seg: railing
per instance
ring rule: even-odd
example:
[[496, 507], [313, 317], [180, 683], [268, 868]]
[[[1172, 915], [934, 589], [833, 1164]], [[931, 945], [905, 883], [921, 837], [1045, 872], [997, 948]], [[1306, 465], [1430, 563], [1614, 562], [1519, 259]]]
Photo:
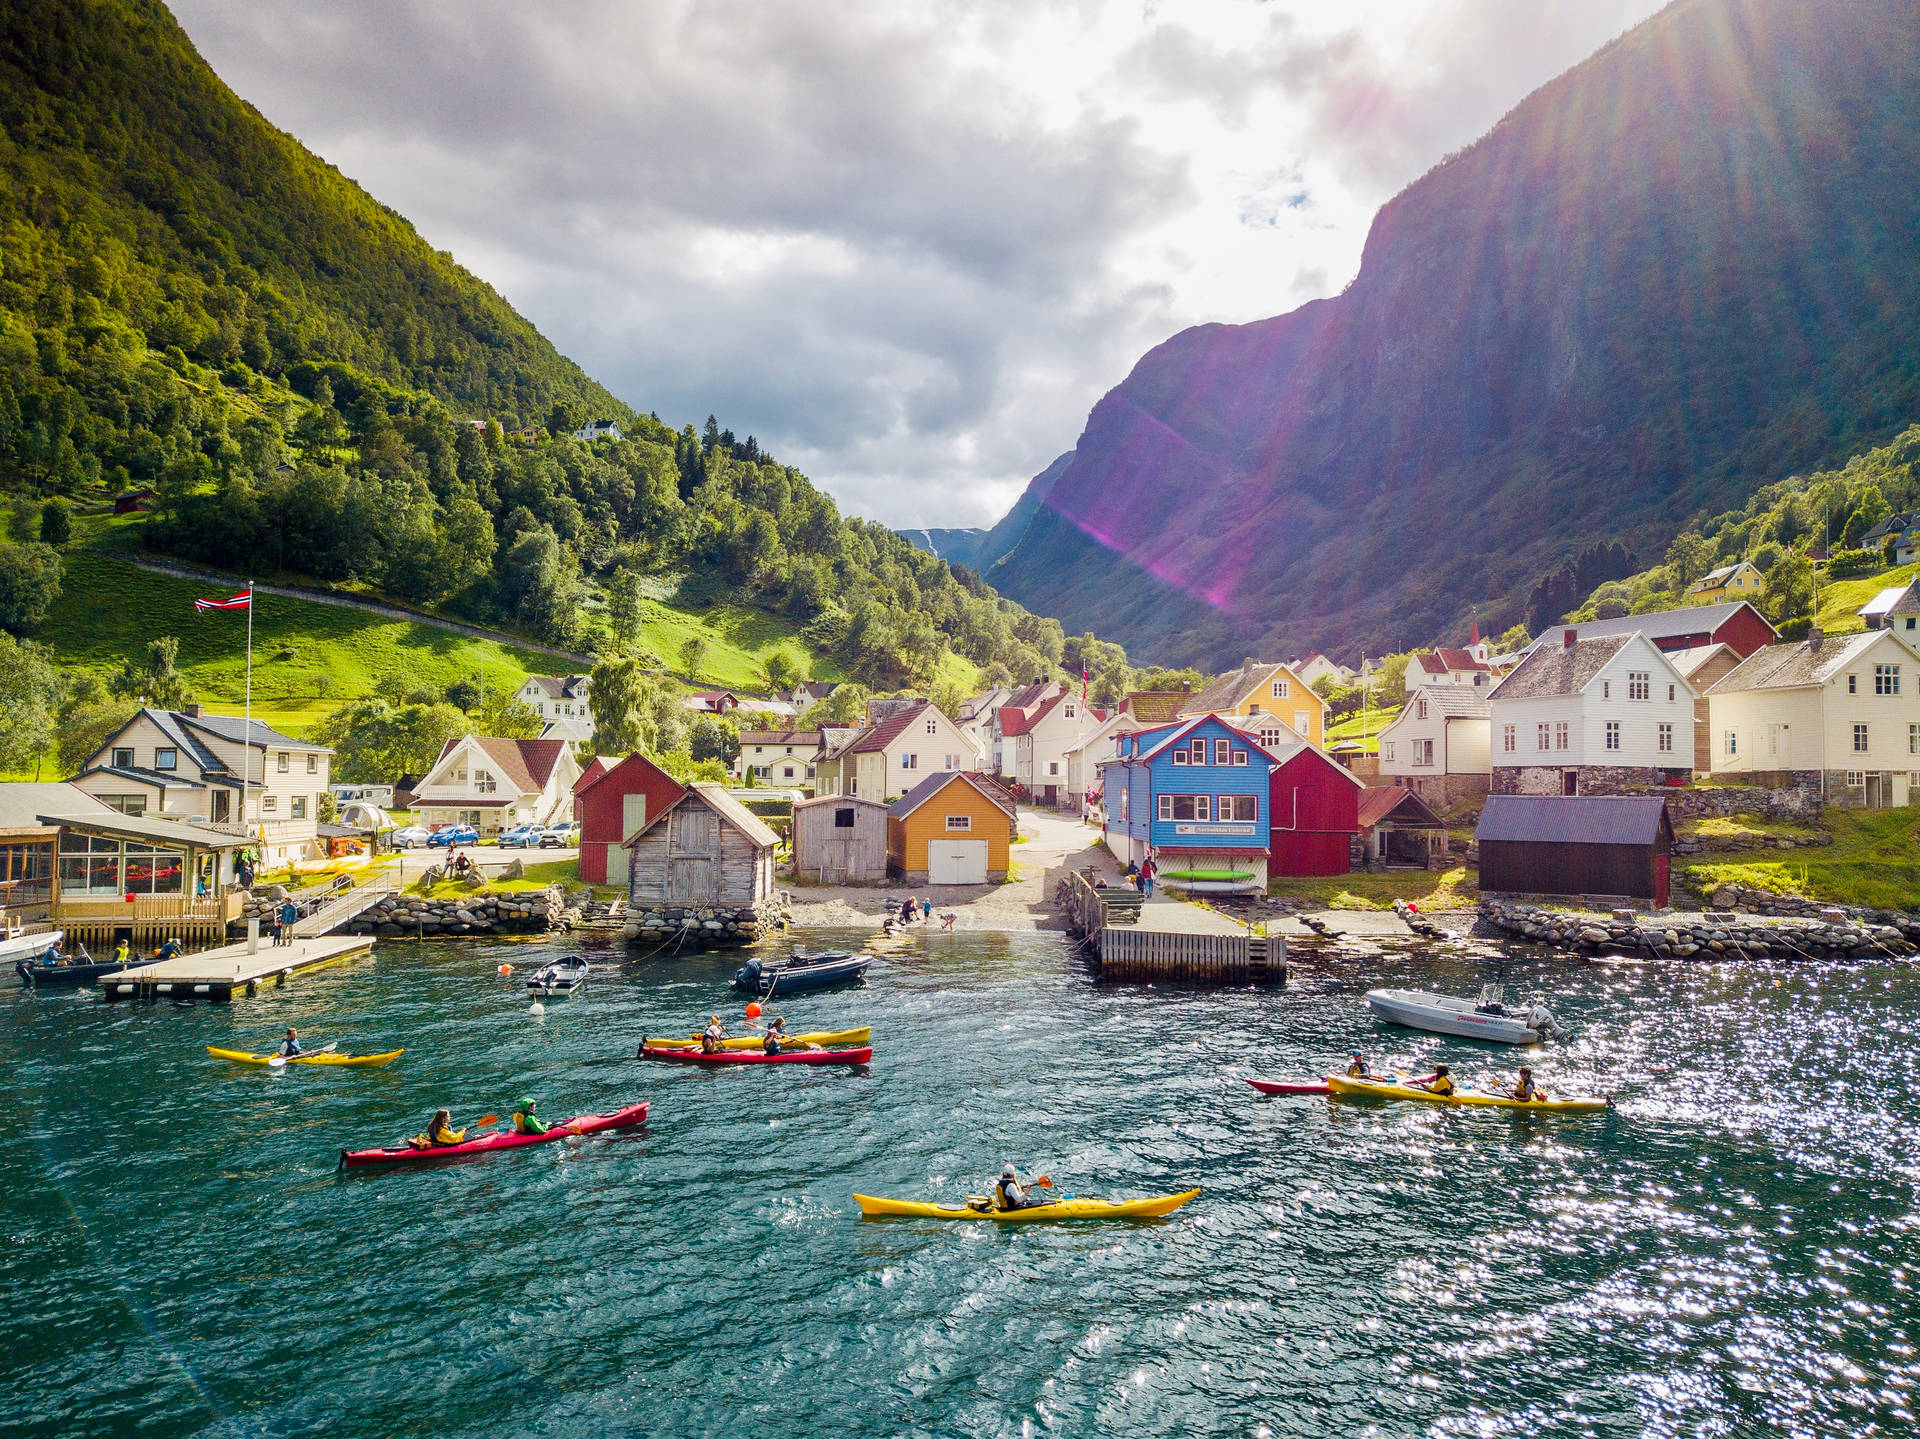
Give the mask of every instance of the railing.
[[77, 898], [61, 895], [54, 900], [53, 917], [56, 921], [95, 921], [110, 922], [156, 920], [202, 920], [214, 922], [232, 922], [242, 912], [243, 898], [237, 891], [219, 896], [198, 898], [181, 895], [159, 895], [137, 896], [130, 902], [124, 898]]

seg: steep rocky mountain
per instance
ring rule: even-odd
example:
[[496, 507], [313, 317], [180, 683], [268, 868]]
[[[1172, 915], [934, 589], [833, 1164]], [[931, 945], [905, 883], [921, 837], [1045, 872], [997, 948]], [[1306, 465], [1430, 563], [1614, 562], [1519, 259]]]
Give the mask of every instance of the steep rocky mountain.
[[1534, 576], [1601, 538], [1649, 551], [1697, 513], [1736, 504], [1759, 483], [1837, 459], [1904, 428], [1920, 411], [1920, 11], [1913, 0], [1681, 0], [1526, 99], [1486, 136], [1403, 191], [1375, 217], [1356, 280], [1340, 295], [1256, 324], [1196, 326], [1154, 349], [1095, 407], [1073, 452], [1040, 477], [1004, 523], [1010, 541], [981, 549], [992, 584], [1074, 630], [1093, 625], [1147, 659], [1231, 662], [1250, 652], [1383, 650], [1519, 618]]

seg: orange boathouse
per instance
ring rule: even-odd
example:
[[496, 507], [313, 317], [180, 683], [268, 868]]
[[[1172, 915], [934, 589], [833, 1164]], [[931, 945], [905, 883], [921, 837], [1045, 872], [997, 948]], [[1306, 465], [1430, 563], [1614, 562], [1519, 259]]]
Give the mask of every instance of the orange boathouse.
[[1017, 823], [1013, 804], [993, 783], [969, 772], [953, 771], [929, 776], [889, 807], [887, 822], [888, 875], [911, 884], [977, 884], [1005, 881], [1010, 865], [1010, 850]]

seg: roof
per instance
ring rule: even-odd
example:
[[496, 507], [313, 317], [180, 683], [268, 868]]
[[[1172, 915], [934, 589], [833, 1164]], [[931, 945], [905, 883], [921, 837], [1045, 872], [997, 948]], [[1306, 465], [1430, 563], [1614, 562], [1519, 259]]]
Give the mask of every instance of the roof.
[[882, 801], [863, 796], [833, 795], [823, 795], [793, 802], [794, 811], [831, 804], [840, 806], [859, 805], [885, 810], [889, 807]]
[[689, 787], [689, 791], [705, 800], [722, 816], [754, 842], [757, 846], [772, 847], [778, 844], [778, 835], [762, 820], [751, 812], [722, 786], [711, 783], [697, 783]]
[[[1234, 707], [1255, 688], [1267, 684], [1276, 675], [1284, 671], [1297, 680], [1285, 663], [1262, 664], [1246, 662], [1237, 670], [1216, 679], [1196, 694], [1184, 697], [1178, 713], [1183, 716], [1208, 713]], [[1301, 688], [1311, 693], [1310, 687], [1302, 684]], [[1324, 704], [1315, 693], [1315, 700]]]
[[1364, 788], [1359, 798], [1358, 823], [1362, 829], [1371, 828], [1391, 814], [1398, 823], [1417, 824], [1423, 827], [1444, 827], [1444, 822], [1413, 790], [1398, 786], [1375, 786]]
[[741, 744], [810, 746], [817, 747], [821, 742], [822, 736], [819, 730], [757, 730], [740, 732], [739, 739]]
[[1581, 692], [1630, 640], [1631, 635], [1614, 635], [1592, 639], [1582, 638], [1570, 647], [1563, 645], [1543, 645], [1531, 651], [1525, 660], [1495, 687], [1492, 698], [1511, 700], [1576, 694]]
[[1116, 711], [1103, 718], [1098, 726], [1073, 744], [1066, 747], [1062, 753], [1074, 754], [1096, 744], [1101, 743], [1120, 733], [1130, 733], [1140, 728], [1139, 722], [1123, 712]]
[[1682, 675], [1692, 681], [1696, 673], [1722, 651], [1732, 654], [1738, 660], [1738, 652], [1725, 642], [1717, 641], [1709, 644], [1689, 647], [1665, 652], [1668, 659]]
[[1015, 808], [995, 785], [983, 782], [982, 777], [965, 771], [948, 771], [929, 776], [895, 801], [888, 809], [889, 816], [904, 818], [919, 808], [954, 781], [962, 780], [1013, 818], [1017, 815]]
[[829, 698], [837, 686], [836, 682], [820, 680], [802, 681], [796, 688], [796, 693], [801, 693], [813, 700]]
[[557, 699], [581, 697], [589, 686], [589, 677], [584, 675], [571, 675], [557, 676], [533, 675], [528, 682], [543, 690], [549, 697]]
[[1440, 674], [1458, 670], [1477, 671], [1486, 671], [1490, 668], [1486, 663], [1475, 658], [1470, 651], [1462, 648], [1443, 647], [1416, 656], [1422, 669], [1429, 673]]
[[1437, 712], [1444, 717], [1485, 719], [1490, 715], [1489, 692], [1485, 686], [1459, 685], [1433, 685], [1420, 687], [1409, 694], [1403, 715], [1415, 709], [1418, 701], [1425, 699], [1430, 713]]
[[1143, 725], [1168, 722], [1178, 719], [1181, 706], [1193, 697], [1190, 691], [1142, 691], [1129, 693], [1122, 707]]
[[1691, 591], [1698, 591], [1715, 588], [1729, 579], [1743, 568], [1750, 568], [1750, 562], [1742, 560], [1731, 564], [1719, 567], [1706, 573], [1690, 587]]
[[573, 794], [577, 799], [608, 776], [624, 769], [650, 768], [676, 790], [675, 799], [684, 787], [648, 756], [634, 751], [615, 763], [597, 755], [574, 785]]
[[1015, 708], [1024, 708], [1037, 703], [1044, 698], [1051, 689], [1061, 682], [1053, 680], [1037, 680], [1032, 683], [1016, 689], [1004, 703]]
[[1749, 610], [1764, 624], [1764, 619], [1745, 599], [1712, 604], [1588, 621], [1575, 625], [1553, 627], [1529, 648], [1536, 649], [1550, 643], [1558, 643], [1562, 630], [1572, 627], [1582, 639], [1639, 632], [1654, 641], [1697, 633], [1713, 634], [1743, 608]]
[[[208, 784], [187, 778], [181, 774], [148, 769], [136, 766], [109, 765], [88, 766], [76, 778], [92, 774], [106, 774], [162, 788], [172, 787], [177, 788], [206, 789]], [[236, 778], [225, 782], [237, 786], [241, 782]]]
[[39, 817], [49, 813], [114, 813], [105, 803], [68, 782], [0, 783], [0, 832], [50, 827]]
[[544, 789], [567, 746], [567, 741], [555, 739], [522, 739], [473, 735], [447, 740], [435, 762], [434, 769], [459, 745], [469, 740], [481, 748], [500, 769], [501, 778], [511, 781], [522, 793], [537, 793]]
[[1666, 814], [1666, 801], [1659, 797], [1592, 797], [1488, 795], [1475, 834], [1476, 841], [1629, 845], [1648, 845], [1658, 839]]
[[[1072, 698], [1072, 691], [1062, 688], [1029, 705], [1016, 707], [1011, 705], [1002, 706], [998, 711], [1002, 736], [1016, 736], [1030, 732], [1057, 707]], [[1088, 706], [1088, 715], [1104, 722], [1106, 713], [1098, 707]]]
[[[1881, 589], [1871, 600], [1855, 612], [1863, 618], [1879, 617], [1892, 613], [1898, 607], [1905, 613], [1920, 608], [1920, 602], [1913, 598], [1914, 584], [1910, 583]], [[1908, 602], [1901, 606], [1903, 600]]]
[[39, 822], [74, 826], [115, 836], [163, 843], [188, 845], [204, 849], [240, 849], [256, 844], [255, 838], [242, 834], [233, 834], [178, 818], [150, 814], [129, 816], [112, 810], [96, 811], [66, 807], [62, 811], [38, 815]]
[[905, 731], [910, 724], [926, 710], [933, 708], [930, 701], [921, 698], [856, 733], [838, 753], [842, 754], [881, 752]]
[[614, 766], [604, 757], [596, 754], [588, 761], [574, 785], [574, 791], [576, 795], [610, 771]]
[[242, 717], [212, 715], [203, 713], [197, 716], [178, 711], [168, 711], [182, 726], [204, 730], [226, 740], [237, 743], [250, 742], [261, 747], [278, 746], [328, 753], [334, 752], [326, 746], [289, 737], [258, 720], [253, 720], [251, 730], [247, 730], [247, 721]]
[[1900, 644], [1888, 630], [1871, 630], [1849, 636], [1828, 636], [1772, 645], [1758, 650], [1708, 688], [1709, 695], [1755, 690], [1803, 688], [1824, 685], [1872, 645], [1882, 642]]
[[1920, 522], [1920, 511], [1907, 511], [1889, 515], [1871, 527], [1861, 535], [1861, 548], [1871, 548], [1873, 541], [1882, 539], [1897, 532], [1902, 532]]

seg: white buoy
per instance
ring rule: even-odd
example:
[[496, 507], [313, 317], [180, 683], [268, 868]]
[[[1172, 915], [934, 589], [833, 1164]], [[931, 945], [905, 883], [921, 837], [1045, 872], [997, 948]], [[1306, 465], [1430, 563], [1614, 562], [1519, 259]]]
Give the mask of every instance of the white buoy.
[[543, 1016], [545, 1012], [544, 1005], [537, 1000], [530, 1004], [529, 1013], [535, 1016]]

